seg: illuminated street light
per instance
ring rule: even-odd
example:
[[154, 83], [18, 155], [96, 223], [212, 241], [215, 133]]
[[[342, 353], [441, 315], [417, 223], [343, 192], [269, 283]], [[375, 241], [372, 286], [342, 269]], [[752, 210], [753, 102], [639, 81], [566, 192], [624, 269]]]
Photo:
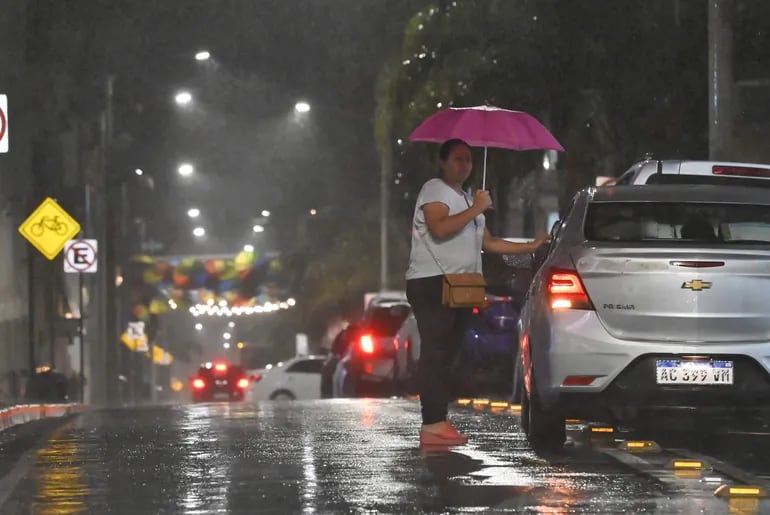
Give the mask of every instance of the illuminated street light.
[[261, 225], [255, 225], [254, 227], [253, 225], [253, 230], [255, 233], [259, 233], [264, 232], [265, 228]]
[[224, 349], [230, 349], [230, 344], [229, 342], [225, 342], [223, 345]]
[[298, 113], [305, 113], [310, 112], [311, 108], [310, 104], [304, 101], [300, 101], [295, 104], [295, 111]]
[[239, 342], [237, 343], [237, 347], [239, 350], [243, 350], [245, 347], [245, 346], [244, 342]]
[[204, 326], [200, 323], [196, 323], [195, 325], [195, 329], [198, 331], [202, 331], [203, 327]]
[[263, 217], [269, 217], [271, 214], [272, 213], [268, 210], [263, 210], [261, 213]]
[[229, 340], [231, 338], [231, 334], [229, 332], [225, 332], [223, 335], [223, 337], [225, 340]]
[[250, 244], [246, 244], [245, 246], [244, 244], [243, 250], [246, 252], [250, 252], [250, 253], [255, 251], [255, 247], [254, 246]]
[[317, 210], [315, 209], [311, 209], [309, 213], [310, 213], [311, 216], [313, 216], [317, 215]]
[[135, 171], [135, 174], [138, 176], [142, 176], [144, 173], [142, 169], [137, 168]]
[[194, 236], [199, 238], [205, 236], [205, 229], [202, 227], [197, 227], [193, 230], [193, 234]]
[[204, 61], [209, 60], [211, 57], [211, 53], [205, 50], [201, 50], [195, 54], [195, 59], [198, 61]]
[[175, 96], [175, 102], [180, 106], [185, 106], [189, 105], [192, 101], [192, 96], [190, 92], [186, 91], [179, 91]]
[[194, 168], [192, 164], [188, 163], [182, 163], [178, 168], [178, 172], [181, 176], [186, 177], [188, 177], [194, 173]]
[[235, 322], [231, 321], [228, 323], [228, 327], [232, 329], [233, 328], [235, 327]]
[[196, 208], [192, 208], [188, 210], [188, 213], [187, 213], [190, 218], [196, 218], [200, 216], [200, 210]]

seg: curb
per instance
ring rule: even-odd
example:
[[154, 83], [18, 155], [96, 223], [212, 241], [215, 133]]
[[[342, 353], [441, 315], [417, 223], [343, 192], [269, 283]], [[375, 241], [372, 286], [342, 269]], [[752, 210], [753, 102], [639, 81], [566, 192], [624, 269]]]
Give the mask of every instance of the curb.
[[31, 404], [13, 406], [0, 410], [0, 432], [15, 426], [33, 421], [49, 418], [57, 418], [76, 413], [80, 413], [88, 408], [83, 404]]

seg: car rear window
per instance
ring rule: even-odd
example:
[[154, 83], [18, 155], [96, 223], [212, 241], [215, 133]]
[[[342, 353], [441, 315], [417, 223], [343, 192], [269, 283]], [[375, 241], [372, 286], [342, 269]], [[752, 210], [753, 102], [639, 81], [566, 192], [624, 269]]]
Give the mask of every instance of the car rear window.
[[770, 188], [770, 179], [746, 178], [748, 177], [704, 175], [671, 174], [653, 174], [648, 179], [646, 184], [651, 185], [666, 185], [685, 184], [738, 186]]
[[364, 321], [365, 327], [379, 336], [395, 336], [409, 313], [409, 308], [405, 304], [391, 307], [376, 307], [371, 309], [365, 314]]
[[584, 230], [586, 240], [602, 242], [641, 242], [645, 241], [668, 242], [707, 242], [711, 244], [770, 244], [770, 206], [758, 205], [713, 203], [609, 202], [589, 203]]
[[213, 367], [210, 368], [205, 366], [200, 367], [199, 372], [199, 376], [203, 377], [207, 377], [211, 378], [216, 376], [219, 377], [233, 377], [237, 376], [240, 377], [246, 375], [243, 368], [239, 366], [235, 365], [228, 365], [225, 370], [217, 370]]

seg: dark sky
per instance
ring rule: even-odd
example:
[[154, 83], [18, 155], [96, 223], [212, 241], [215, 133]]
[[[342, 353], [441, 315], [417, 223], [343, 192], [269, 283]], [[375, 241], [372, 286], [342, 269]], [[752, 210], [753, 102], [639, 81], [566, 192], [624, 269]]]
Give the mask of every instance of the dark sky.
[[[132, 198], [138, 210], [155, 212], [149, 232], [172, 245], [172, 250], [234, 250], [252, 226], [252, 214], [267, 208], [289, 220], [298, 213], [352, 200], [366, 205], [376, 198], [377, 157], [372, 136], [375, 79], [388, 54], [398, 49], [405, 21], [425, 2], [413, 0], [196, 0], [151, 2], [87, 0], [64, 14], [67, 20], [58, 22], [82, 39], [81, 67], [98, 82], [109, 69], [116, 73], [115, 100], [115, 131], [131, 135], [132, 145], [114, 162], [123, 174], [139, 166], [155, 178], [157, 196], [148, 196], [140, 186], [133, 185]], [[210, 236], [208, 247], [190, 237], [192, 226], [185, 214], [191, 204], [202, 209]], [[182, 112], [173, 105], [173, 92], [178, 88], [189, 88], [196, 97], [196, 107]], [[200, 171], [194, 179], [182, 182], [173, 169], [181, 160], [190, 160]], [[307, 99], [314, 108], [304, 119], [294, 119], [293, 106], [297, 99]], [[210, 50], [216, 61], [202, 66], [191, 58], [199, 47]]]

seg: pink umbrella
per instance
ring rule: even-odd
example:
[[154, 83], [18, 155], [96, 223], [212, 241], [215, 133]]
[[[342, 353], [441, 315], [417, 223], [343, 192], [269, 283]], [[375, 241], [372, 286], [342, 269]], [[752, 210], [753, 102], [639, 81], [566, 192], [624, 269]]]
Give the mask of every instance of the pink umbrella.
[[563, 147], [554, 137], [537, 119], [525, 112], [508, 110], [488, 105], [464, 108], [448, 108], [432, 115], [422, 122], [409, 137], [409, 141], [417, 141], [441, 143], [450, 139], [462, 139], [472, 146], [484, 148], [484, 171], [482, 188], [485, 190], [487, 154], [488, 147], [516, 150], [553, 150], [564, 151]]

